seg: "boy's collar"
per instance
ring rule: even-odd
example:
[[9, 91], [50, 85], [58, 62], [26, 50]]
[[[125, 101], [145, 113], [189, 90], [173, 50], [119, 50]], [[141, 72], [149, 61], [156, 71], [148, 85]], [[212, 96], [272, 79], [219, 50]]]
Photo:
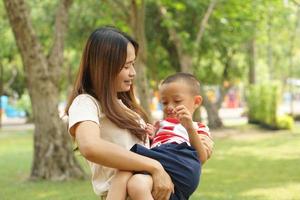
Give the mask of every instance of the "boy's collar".
[[172, 118], [168, 117], [169, 118], [165, 118], [164, 120], [171, 123], [178, 124], [181, 122], [176, 118]]

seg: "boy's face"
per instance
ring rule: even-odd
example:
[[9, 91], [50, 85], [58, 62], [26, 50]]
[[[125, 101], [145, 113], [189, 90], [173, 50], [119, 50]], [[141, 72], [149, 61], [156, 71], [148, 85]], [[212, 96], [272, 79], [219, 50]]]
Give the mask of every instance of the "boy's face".
[[202, 99], [203, 98], [199, 95], [194, 95], [191, 90], [191, 89], [186, 82], [178, 80], [180, 81], [177, 81], [161, 85], [160, 90], [160, 102], [162, 103], [164, 116], [166, 118], [176, 118], [176, 114], [174, 110], [177, 106], [182, 105], [183, 105], [188, 109], [192, 116], [197, 107], [201, 105]]

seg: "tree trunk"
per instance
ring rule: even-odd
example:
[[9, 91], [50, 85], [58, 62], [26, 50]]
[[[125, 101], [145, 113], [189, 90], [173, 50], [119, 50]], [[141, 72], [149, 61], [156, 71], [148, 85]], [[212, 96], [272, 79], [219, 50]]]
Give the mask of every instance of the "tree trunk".
[[255, 39], [254, 37], [250, 40], [248, 48], [249, 68], [249, 73], [248, 71], [249, 77], [248, 76], [249, 81], [249, 84], [255, 84], [256, 80], [255, 65], [256, 54], [255, 43]]
[[[273, 76], [272, 74], [273, 72], [273, 45], [272, 28], [272, 19], [273, 21], [272, 11], [270, 10], [269, 11], [267, 26], [267, 36], [268, 40], [267, 49], [267, 60], [268, 66], [269, 80], [272, 80]], [[270, 9], [273, 9], [271, 8], [273, 7], [269, 8]]]
[[210, 101], [205, 94], [205, 92], [203, 88], [201, 86], [201, 92], [203, 99], [203, 104], [207, 112], [207, 114], [208, 126], [213, 129], [220, 128], [224, 125], [223, 124], [221, 118], [219, 117], [217, 105], [211, 102]]
[[147, 54], [147, 45], [145, 33], [145, 5], [144, 0], [139, 1], [133, 0], [131, 2], [131, 8], [130, 23], [133, 33], [139, 44], [139, 54], [137, 58], [136, 68], [137, 72], [137, 85], [138, 85], [137, 89], [139, 98], [141, 105], [151, 118], [150, 104], [149, 87], [147, 80], [146, 72]]
[[208, 121], [208, 125], [211, 129], [215, 129], [223, 127], [223, 125], [222, 121], [217, 113], [218, 113], [218, 111], [215, 105], [210, 102], [206, 102], [208, 103], [204, 103], [205, 108], [207, 112]]
[[35, 127], [34, 134], [34, 154], [31, 177], [33, 179], [63, 180], [73, 178], [83, 178], [85, 174], [76, 160], [72, 151], [70, 138], [67, 132], [67, 128], [60, 118], [58, 112], [59, 91], [58, 87], [59, 75], [59, 70], [63, 62], [63, 41], [67, 25], [68, 10], [72, 2], [67, 0], [61, 1], [57, 11], [54, 41], [51, 53], [48, 61], [43, 52], [42, 47], [36, 35], [29, 17], [29, 12], [24, 0], [6, 0], [4, 1], [11, 26], [21, 55], [25, 73], [27, 87], [28, 87], [33, 113]]
[[208, 21], [216, 5], [218, 0], [211, 0], [209, 5], [205, 13], [205, 14], [202, 19], [200, 25], [196, 38], [196, 47], [197, 45], [196, 49], [198, 50], [200, 46], [202, 39], [203, 36], [207, 25], [208, 23]]
[[[293, 66], [294, 68], [293, 55], [294, 57], [293, 52], [294, 52], [296, 36], [300, 27], [300, 4], [296, 4], [297, 6], [297, 11], [296, 15], [295, 28], [291, 35], [290, 40], [290, 44], [288, 56], [289, 60], [288, 71], [288, 76], [292, 78], [294, 76], [294, 73]], [[293, 118], [295, 114], [294, 99], [294, 86], [292, 82], [292, 81], [289, 83], [288, 90], [291, 94], [290, 105], [290, 114]], [[294, 79], [290, 79], [292, 80]]]

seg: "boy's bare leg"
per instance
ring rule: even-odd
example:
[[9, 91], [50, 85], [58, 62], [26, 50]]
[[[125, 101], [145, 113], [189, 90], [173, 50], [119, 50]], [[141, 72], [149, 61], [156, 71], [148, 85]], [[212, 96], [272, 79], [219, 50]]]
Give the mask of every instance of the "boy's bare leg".
[[132, 176], [132, 173], [127, 171], [118, 171], [113, 178], [112, 181], [106, 200], [125, 200], [127, 196], [127, 184], [129, 180]]
[[152, 189], [153, 183], [152, 177], [150, 175], [140, 174], [134, 174], [129, 180], [127, 184], [127, 190], [129, 195], [132, 200], [154, 200], [151, 193]]

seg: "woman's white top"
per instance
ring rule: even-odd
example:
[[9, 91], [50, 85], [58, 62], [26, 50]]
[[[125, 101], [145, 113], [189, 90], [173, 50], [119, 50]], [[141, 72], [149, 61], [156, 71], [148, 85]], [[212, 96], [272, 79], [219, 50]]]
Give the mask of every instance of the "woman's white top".
[[[92, 121], [99, 125], [101, 135], [98, 136], [103, 139], [116, 144], [128, 150], [135, 144], [138, 143], [142, 145], [146, 145], [126, 129], [122, 129], [118, 127], [107, 118], [101, 111], [99, 104], [96, 99], [91, 96], [87, 94], [81, 94], [76, 97], [73, 101], [69, 109], [69, 113], [68, 126], [69, 129], [77, 123], [84, 121]], [[94, 191], [97, 195], [102, 196], [106, 194], [110, 186], [110, 182], [116, 171], [116, 169], [111, 168], [103, 166], [99, 164], [88, 161], [89, 165], [91, 169], [92, 179], [92, 183]], [[150, 147], [149, 146], [149, 141], [146, 146]], [[121, 104], [125, 105], [120, 101]]]

